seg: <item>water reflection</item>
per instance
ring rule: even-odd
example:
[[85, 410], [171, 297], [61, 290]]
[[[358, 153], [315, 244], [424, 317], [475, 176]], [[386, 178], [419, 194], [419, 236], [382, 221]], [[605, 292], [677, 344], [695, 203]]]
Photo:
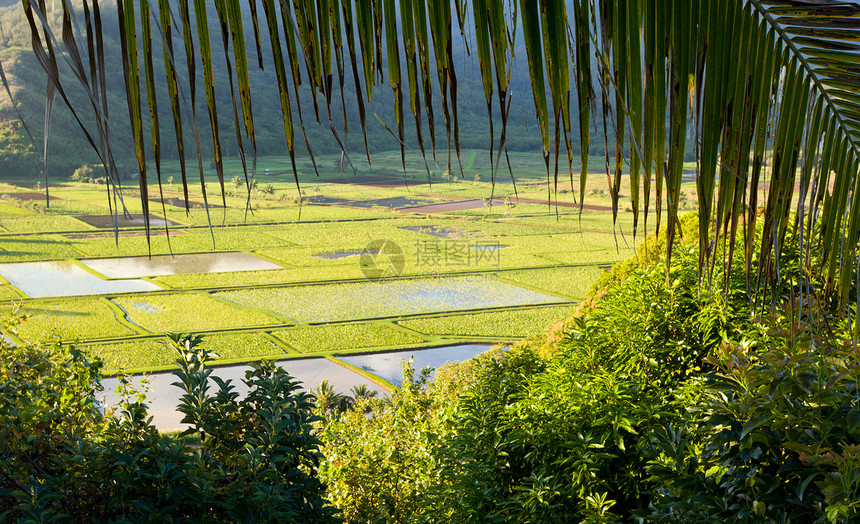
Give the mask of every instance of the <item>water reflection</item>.
[[502, 282], [485, 275], [464, 275], [426, 279], [368, 282], [230, 291], [216, 293], [218, 297], [249, 307], [259, 307], [264, 303], [267, 310], [301, 322], [325, 322], [435, 312], [564, 302], [559, 298]]
[[150, 291], [163, 289], [152, 283], [140, 280], [104, 280], [88, 272], [79, 266], [69, 261], [49, 261], [45, 262], [12, 263], [0, 265], [0, 274], [16, 287], [32, 298], [64, 296], [109, 294], [114, 293]]
[[413, 358], [413, 368], [416, 372], [428, 367], [437, 369], [447, 362], [460, 362], [471, 358], [490, 349], [491, 345], [481, 344], [463, 344], [415, 350], [356, 355], [339, 357], [343, 360], [378, 376], [397, 386], [402, 385], [403, 375], [403, 362]]
[[[402, 372], [403, 361], [413, 357], [413, 369], [420, 370], [426, 367], [438, 368], [446, 362], [467, 360], [489, 349], [489, 344], [461, 344], [450, 346], [338, 357], [349, 363], [366, 370], [396, 385], [400, 385], [403, 379]], [[317, 388], [323, 380], [327, 380], [340, 393], [348, 394], [352, 387], [361, 384], [377, 392], [380, 397], [385, 394], [384, 390], [374, 382], [345, 367], [323, 358], [304, 358], [279, 361], [277, 365], [302, 382], [307, 389]], [[183, 390], [173, 385], [179, 379], [170, 372], [131, 377], [131, 384], [138, 389], [142, 381], [146, 381], [146, 401], [155, 426], [163, 432], [182, 428], [182, 414], [175, 410]], [[212, 375], [225, 380], [230, 379], [241, 397], [249, 392], [244, 382], [245, 372], [251, 369], [249, 365], [234, 365], [214, 368]], [[118, 383], [118, 378], [109, 378], [102, 381], [105, 391], [100, 394], [100, 399], [106, 407], [116, 406], [121, 396], [114, 391]], [[215, 382], [210, 382], [212, 395], [216, 390]]]
[[[364, 384], [370, 389], [377, 391], [380, 396], [384, 393], [383, 389], [373, 382], [346, 368], [323, 358], [281, 360], [277, 365], [287, 370], [289, 374], [303, 383], [306, 388], [311, 389], [316, 388], [323, 380], [327, 380], [341, 393], [349, 393], [350, 388], [359, 384]], [[147, 381], [146, 403], [149, 407], [149, 415], [153, 417], [153, 423], [161, 432], [184, 428], [180, 421], [183, 415], [175, 410], [183, 390], [173, 385], [178, 379], [174, 374], [169, 372], [150, 375], [146, 377], [136, 376], [131, 379], [131, 384], [138, 389], [142, 381]], [[237, 393], [244, 397], [249, 390], [243, 381], [246, 371], [252, 369], [247, 364], [214, 368], [212, 375], [225, 380], [231, 379]], [[119, 382], [115, 377], [102, 380], [105, 391], [101, 393], [101, 401], [108, 407], [115, 406], [121, 398], [114, 390]], [[212, 395], [217, 391], [217, 385], [210, 381]]]
[[252, 271], [282, 269], [279, 265], [273, 263], [243, 252], [226, 252], [224, 253], [213, 253], [170, 255], [161, 255], [149, 257], [135, 257], [113, 258], [81, 261], [87, 266], [110, 278], [131, 278], [147, 276], [157, 276], [194, 273], [214, 273], [240, 271]]

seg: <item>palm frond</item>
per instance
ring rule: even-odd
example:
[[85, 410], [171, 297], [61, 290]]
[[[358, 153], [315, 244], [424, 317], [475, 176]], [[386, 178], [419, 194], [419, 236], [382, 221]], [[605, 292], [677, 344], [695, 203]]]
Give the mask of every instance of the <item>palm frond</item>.
[[[244, 11], [238, 0], [214, 0], [215, 10], [231, 75], [236, 136], [255, 146], [249, 75], [251, 45], [245, 45], [245, 24], [252, 23], [259, 65], [263, 65], [259, 43], [268, 30], [284, 123], [285, 140], [295, 174], [295, 121], [312, 156], [304, 125], [300, 93], [310, 94], [315, 116], [320, 121], [320, 95], [324, 98], [329, 126], [342, 148], [344, 143], [330, 119], [334, 76], [343, 87], [348, 55], [366, 147], [367, 137], [364, 97], [371, 101], [377, 84], [387, 82], [394, 93], [398, 139], [404, 144], [404, 98], [408, 98], [421, 151], [425, 153], [423, 127], [427, 123], [435, 158], [433, 84], [435, 80], [447, 135], [448, 169], [455, 149], [460, 167], [457, 77], [454, 65], [454, 20], [466, 46], [477, 58], [496, 149], [494, 173], [503, 152], [511, 91], [508, 85], [518, 27], [522, 32], [549, 186], [557, 188], [560, 150], [565, 149], [572, 167], [572, 106], [576, 108], [581, 156], [579, 199], [584, 200], [591, 129], [604, 129], [607, 180], [616, 214], [623, 183], [628, 183], [636, 236], [642, 216], [647, 232], [650, 208], [669, 233], [668, 259], [676, 231], [686, 160], [694, 157], [700, 221], [700, 269], [705, 281], [717, 265], [730, 265], [731, 253], [742, 250], [751, 290], [779, 278], [781, 246], [791, 237], [821, 243], [825, 257], [819, 266], [806, 269], [827, 279], [826, 293], [848, 298], [860, 231], [860, 147], [860, 60], [860, 5], [847, 2], [814, 0], [572, 0], [436, 2], [381, 0], [354, 3], [341, 0], [262, 1], [262, 13], [252, 1]], [[180, 0], [178, 13], [159, 0], [158, 11], [166, 64], [172, 64], [172, 16], [180, 18], [189, 71], [186, 87], [180, 86], [174, 65], [165, 65], [170, 97], [189, 92], [201, 179], [203, 174], [196, 124], [195, 63], [202, 60], [203, 82], [214, 145], [214, 164], [223, 189], [223, 161], [216, 106], [207, 2]], [[122, 0], [128, 102], [141, 171], [141, 198], [146, 194], [146, 170], [139, 96], [143, 85], [152, 96], [151, 59], [137, 55], [151, 51], [147, 1]], [[64, 50], [75, 74], [71, 81], [60, 77], [53, 33], [44, 19], [42, 3], [21, 0], [32, 30], [35, 52], [53, 87], [68, 105], [64, 83], [98, 84], [84, 75], [86, 59], [98, 61], [93, 46], [81, 53], [69, 14], [63, 32]], [[102, 89], [88, 89], [104, 149], [87, 133], [94, 148], [109, 157], [110, 143]], [[177, 140], [181, 142], [182, 114], [172, 101]], [[755, 248], [757, 230], [762, 230], [761, 249]], [[86, 31], [88, 42], [99, 32]]]

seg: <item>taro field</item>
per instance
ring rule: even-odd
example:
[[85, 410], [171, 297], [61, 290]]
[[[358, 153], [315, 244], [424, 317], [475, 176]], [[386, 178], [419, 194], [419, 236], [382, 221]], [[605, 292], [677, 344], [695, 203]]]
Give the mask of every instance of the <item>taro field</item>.
[[[216, 364], [239, 364], [264, 359], [326, 363], [313, 369], [354, 372], [384, 389], [391, 384], [376, 367], [361, 364], [360, 355], [418, 351], [422, 348], [504, 345], [532, 336], [569, 317], [604, 268], [633, 254], [632, 214], [621, 208], [615, 226], [599, 175], [587, 185], [588, 205], [581, 213], [566, 182], [550, 193], [539, 155], [512, 155], [516, 188], [505, 169], [493, 186], [488, 167], [480, 163], [485, 153], [466, 151], [464, 175], [456, 177], [433, 173], [429, 179], [421, 161], [409, 160], [421, 168], [399, 171], [399, 155], [380, 155], [371, 169], [365, 164], [339, 171], [336, 157], [318, 157], [319, 177], [308, 162], [300, 162], [301, 186], [297, 188], [286, 159], [261, 159], [250, 193], [237, 163], [229, 164], [223, 193], [215, 175], [207, 174], [207, 207], [201, 189], [193, 185], [187, 198], [167, 166], [160, 200], [157, 185], [150, 186], [150, 234], [147, 238], [138, 188], [129, 181], [120, 203], [97, 184], [59, 182], [50, 186], [50, 201], [30, 183], [0, 183], [0, 298], [9, 317], [20, 319], [4, 329], [12, 343], [73, 344], [90, 357], [102, 359], [106, 375], [169, 370], [178, 356], [166, 338], [169, 333], [198, 333], [218, 356]], [[314, 380], [325, 379], [328, 372], [319, 371]], [[559, 203], [548, 206], [548, 194]]]

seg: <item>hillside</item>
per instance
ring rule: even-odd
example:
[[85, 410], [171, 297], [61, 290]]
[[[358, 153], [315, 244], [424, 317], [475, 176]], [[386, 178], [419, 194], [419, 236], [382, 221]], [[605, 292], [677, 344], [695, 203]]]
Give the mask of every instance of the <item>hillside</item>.
[[[40, 146], [42, 141], [46, 79], [30, 48], [28, 24], [17, 0], [0, 1], [0, 57], [19, 109]], [[280, 107], [276, 93], [276, 79], [271, 63], [271, 51], [263, 38], [264, 71], [257, 69], [253, 59], [251, 76], [258, 155], [284, 155], [286, 147]], [[459, 87], [460, 145], [464, 148], [487, 148], [490, 144], [489, 128], [477, 60], [462, 47], [455, 49]], [[49, 144], [51, 180], [65, 180], [80, 164], [98, 161], [68, 110], [59, 98], [55, 104]], [[36, 154], [24, 151], [29, 141], [23, 133], [4, 90], [0, 95], [0, 179], [36, 177], [42, 167]], [[517, 60], [512, 73], [514, 97], [508, 132], [509, 148], [520, 151], [539, 151], [541, 146], [528, 89], [529, 77], [526, 60]], [[396, 142], [373, 115], [377, 114], [391, 129], [395, 129], [394, 98], [386, 82], [374, 91], [373, 101], [367, 104], [367, 141], [371, 152], [396, 149]], [[109, 77], [109, 108], [113, 136], [120, 162], [134, 169], [122, 75], [116, 74]], [[343, 107], [336, 81], [332, 117], [336, 128], [343, 130], [344, 111], [350, 128], [345, 140], [349, 154], [363, 155], [364, 147], [357, 110], [351, 76], [347, 75], [344, 95], [347, 102]], [[321, 124], [315, 121], [310, 92], [304, 87], [302, 105], [307, 136], [315, 153], [333, 153], [340, 149], [331, 134], [325, 114], [325, 104], [321, 103]], [[236, 155], [229, 86], [223, 81], [216, 85], [220, 118], [219, 125], [226, 156]], [[119, 72], [122, 68], [115, 8], [103, 6], [106, 70]], [[163, 81], [158, 91], [163, 156], [167, 159], [175, 158], [177, 153], [166, 85]], [[226, 65], [218, 36], [213, 33], [213, 50], [216, 79], [226, 79]], [[199, 123], [204, 158], [211, 154], [212, 146], [208, 118], [203, 117]], [[408, 146], [417, 150], [413, 119], [406, 101], [406, 129]], [[192, 143], [189, 94], [185, 93], [184, 117], [187, 143]], [[445, 133], [440, 110], [437, 106], [437, 144], [444, 149]], [[81, 90], [70, 89], [70, 97], [77, 107], [87, 108], [88, 104]], [[305, 155], [296, 118], [297, 154]], [[60, 8], [51, 14], [49, 2], [49, 20], [58, 28]], [[154, 50], [156, 72], [163, 60], [160, 46]], [[198, 91], [198, 112], [205, 114], [205, 96]], [[176, 59], [180, 71], [185, 71], [184, 54], [180, 52]], [[252, 32], [248, 30], [249, 50], [253, 49]], [[425, 122], [425, 142], [429, 153], [430, 146]], [[67, 64], [61, 62], [61, 66], [72, 79]], [[437, 92], [434, 101], [438, 107], [440, 98]], [[214, 23], [214, 7], [209, 14]]]

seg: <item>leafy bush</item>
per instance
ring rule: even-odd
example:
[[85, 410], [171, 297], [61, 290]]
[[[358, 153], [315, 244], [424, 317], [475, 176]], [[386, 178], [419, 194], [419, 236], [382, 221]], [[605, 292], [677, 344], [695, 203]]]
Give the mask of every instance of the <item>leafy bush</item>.
[[[84, 164], [79, 169], [78, 167], [68, 179], [72, 182], [94, 183], [104, 171], [103, 165]], [[102, 182], [104, 179], [102, 176], [101, 178]]]
[[[688, 233], [668, 269], [660, 256], [666, 239], [652, 236], [640, 259], [616, 268], [595, 292], [601, 297], [583, 308], [554, 346], [546, 348], [536, 340], [496, 356], [469, 363], [468, 378], [460, 382], [442, 374], [449, 386], [396, 390], [391, 401], [362, 404], [360, 409], [332, 416], [321, 432], [328, 461], [322, 466], [332, 500], [345, 518], [359, 522], [614, 522], [630, 520], [692, 522], [856, 522], [860, 496], [860, 365], [847, 335], [820, 327], [834, 324], [832, 298], [822, 306], [810, 298], [810, 287], [821, 289], [822, 281], [800, 287], [804, 265], [822, 263], [813, 249], [802, 259], [791, 244], [780, 257], [780, 278], [752, 300], [739, 261], [728, 279], [719, 267], [704, 282], [699, 280], [695, 239], [695, 214], [682, 221]], [[796, 305], [779, 316], [770, 299], [781, 296], [803, 296], [804, 316], [802, 322]], [[775, 312], [765, 321], [753, 317], [757, 310]]]
[[127, 391], [119, 415], [102, 413], [94, 397], [99, 388], [100, 362], [89, 362], [74, 348], [0, 347], [0, 521], [165, 521], [172, 520], [209, 521], [290, 521], [325, 522], [334, 520], [323, 496], [323, 486], [316, 477], [318, 442], [311, 432], [313, 402], [283, 370], [265, 362], [247, 373], [245, 380], [251, 390], [247, 398], [240, 401], [231, 384], [213, 377], [218, 389], [210, 394], [209, 352], [196, 347], [200, 338], [173, 339], [182, 350], [178, 383], [186, 391], [179, 408], [192, 433], [199, 435], [199, 445], [190, 448], [182, 438], [160, 435], [151, 424], [140, 398]]
[[759, 333], [749, 331], [750, 337], [739, 344], [725, 344], [713, 359], [719, 369], [708, 376], [708, 393], [684, 424], [656, 432], [650, 451], [650, 473], [658, 488], [650, 511], [642, 513], [652, 521], [812, 522], [856, 522], [860, 514], [860, 363], [849, 339], [832, 333], [821, 336], [822, 327], [832, 322], [812, 303], [803, 309], [810, 314], [799, 320], [797, 304], [763, 320]]
[[[386, 400], [355, 394], [352, 408], [341, 412], [322, 403], [317, 406], [326, 413], [328, 418], [321, 427], [319, 436], [323, 443], [321, 450], [325, 457], [320, 467], [320, 477], [328, 485], [327, 496], [338, 509], [342, 518], [349, 522], [403, 522], [435, 518], [437, 511], [429, 495], [440, 483], [441, 457], [450, 437], [451, 424], [449, 419], [453, 408], [462, 392], [471, 386], [480, 366], [477, 359], [462, 363], [447, 364], [438, 370], [436, 380], [429, 384], [427, 370], [415, 373], [410, 363], [405, 366], [403, 386], [394, 390]], [[498, 351], [491, 351], [479, 357], [479, 361], [492, 360], [498, 356]]]
[[16, 124], [17, 119], [5, 120], [0, 126], [0, 172], [7, 178], [14, 178], [22, 180], [31, 180], [39, 175], [43, 165], [40, 157], [27, 137], [23, 132], [20, 125]]
[[647, 506], [650, 485], [640, 448], [648, 444], [651, 431], [681, 420], [686, 408], [696, 402], [701, 393], [701, 381], [694, 378], [723, 338], [736, 336], [745, 327], [741, 296], [730, 295], [725, 302], [697, 292], [696, 259], [693, 251], [680, 251], [668, 276], [663, 264], [633, 271], [627, 280], [612, 287], [591, 313], [578, 319], [557, 348], [557, 353], [541, 359], [530, 347], [519, 348], [487, 368], [455, 412], [453, 438], [445, 456], [438, 504], [446, 520], [494, 522], [585, 521], [610, 522]]

